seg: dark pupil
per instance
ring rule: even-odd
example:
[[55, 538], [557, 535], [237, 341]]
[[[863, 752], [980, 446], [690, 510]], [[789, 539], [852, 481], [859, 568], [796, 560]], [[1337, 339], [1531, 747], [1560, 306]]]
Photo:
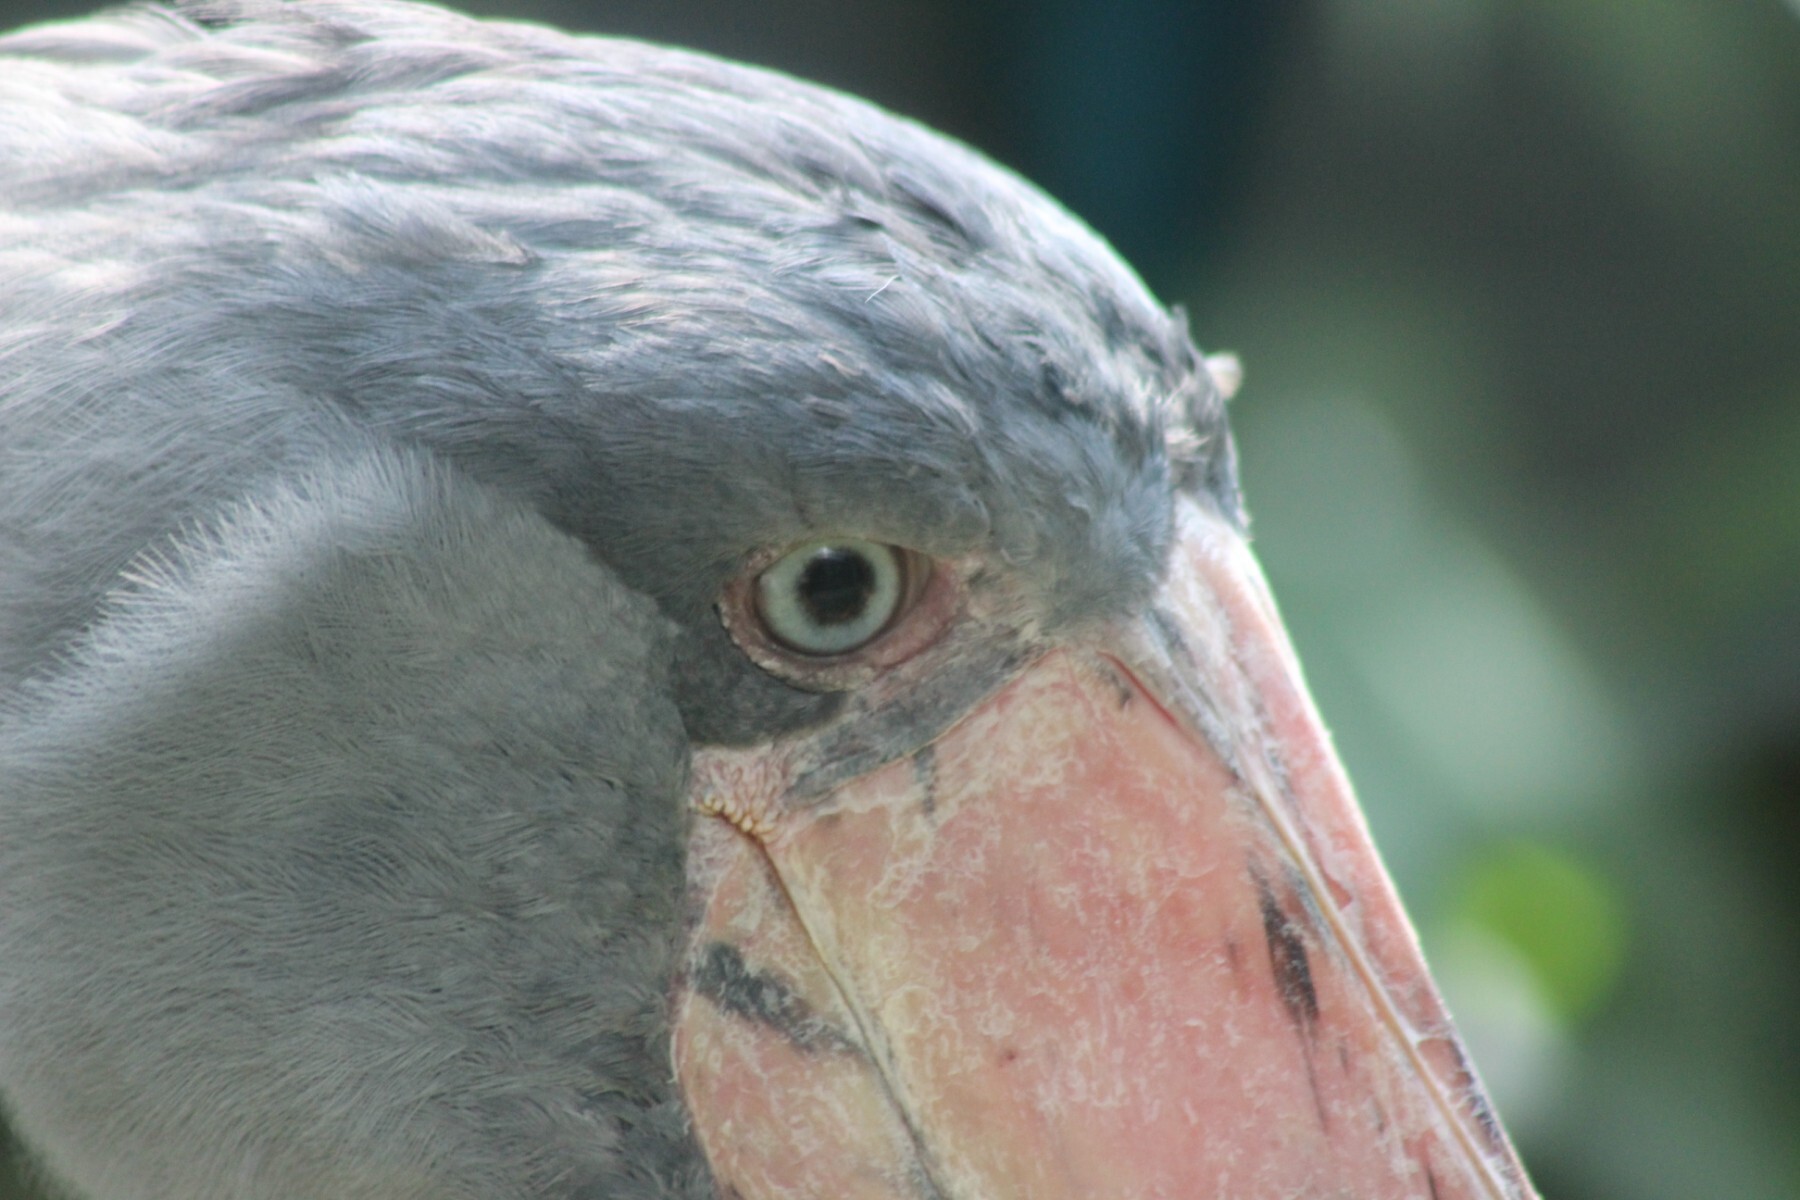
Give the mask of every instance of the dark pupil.
[[861, 554], [844, 548], [828, 547], [817, 551], [807, 562], [798, 581], [799, 599], [812, 620], [820, 625], [834, 625], [854, 621], [862, 615], [876, 587], [876, 575], [873, 565]]

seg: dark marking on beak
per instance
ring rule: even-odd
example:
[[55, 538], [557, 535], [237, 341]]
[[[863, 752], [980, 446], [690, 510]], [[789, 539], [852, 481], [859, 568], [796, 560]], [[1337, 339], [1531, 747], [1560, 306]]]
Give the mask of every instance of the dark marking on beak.
[[1286, 915], [1265, 878], [1253, 868], [1251, 873], [1258, 890], [1261, 912], [1274, 978], [1289, 1016], [1297, 1028], [1311, 1038], [1319, 1015], [1318, 997], [1312, 981], [1309, 960], [1300, 926]]
[[793, 808], [808, 808], [822, 800], [843, 783], [911, 755], [916, 748], [940, 736], [966, 713], [1018, 675], [1042, 654], [1042, 649], [1001, 631], [979, 638], [966, 628], [950, 643], [966, 652], [958, 654], [925, 685], [874, 698], [855, 696], [836, 719], [806, 739], [783, 802]]
[[1152, 605], [1146, 614], [1164, 643], [1164, 649], [1171, 659], [1178, 661], [1188, 661], [1192, 656], [1181, 629], [1180, 622], [1171, 614], [1160, 607]]
[[1440, 1200], [1440, 1194], [1438, 1185], [1434, 1172], [1428, 1163], [1425, 1168], [1429, 1192], [1431, 1200]]
[[946, 1200], [944, 1194], [921, 1164], [914, 1167], [908, 1174], [908, 1185], [910, 1189], [919, 1200]]
[[1129, 707], [1135, 697], [1135, 690], [1129, 679], [1121, 668], [1108, 658], [1101, 657], [1094, 661], [1094, 666], [1113, 689], [1118, 701], [1118, 707], [1122, 710]]
[[1498, 1153], [1504, 1150], [1505, 1139], [1497, 1118], [1492, 1109], [1485, 1091], [1480, 1087], [1460, 1036], [1451, 1035], [1448, 1040], [1456, 1062], [1458, 1091], [1467, 1098], [1470, 1109], [1482, 1132], [1488, 1147]]
[[701, 951], [700, 961], [691, 975], [694, 991], [712, 1002], [725, 1012], [760, 1024], [776, 1032], [804, 1053], [823, 1052], [863, 1055], [861, 1046], [819, 1015], [780, 977], [750, 970], [738, 948], [722, 942], [712, 942]]
[[1320, 1093], [1313, 1052], [1319, 1008], [1301, 925], [1286, 914], [1264, 875], [1252, 865], [1249, 872], [1256, 885], [1274, 979], [1285, 1007], [1299, 1037], [1316, 1114], [1322, 1128], [1329, 1128], [1329, 1118]]
[[935, 816], [937, 776], [934, 746], [927, 744], [914, 753], [911, 759], [915, 782], [922, 795], [922, 810], [926, 817]]

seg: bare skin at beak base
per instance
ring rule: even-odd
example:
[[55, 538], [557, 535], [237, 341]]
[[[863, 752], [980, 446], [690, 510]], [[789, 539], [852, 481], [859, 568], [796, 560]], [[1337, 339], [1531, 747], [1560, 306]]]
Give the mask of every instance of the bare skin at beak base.
[[[1171, 574], [1147, 616], [1053, 648], [929, 745], [793, 810], [764, 795], [752, 832], [702, 820], [692, 849], [710, 886], [676, 1034], [676, 1069], [724, 1196], [1075, 1200], [1522, 1198], [1533, 1195], [1465, 1062], [1304, 686], [1249, 550], [1229, 527], [1185, 502]], [[779, 790], [779, 777], [699, 765], [703, 785]]]

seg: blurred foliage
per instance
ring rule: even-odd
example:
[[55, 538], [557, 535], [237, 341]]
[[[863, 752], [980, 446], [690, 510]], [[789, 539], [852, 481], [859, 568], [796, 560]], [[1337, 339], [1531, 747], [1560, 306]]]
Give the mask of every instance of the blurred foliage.
[[1504, 941], [1531, 969], [1538, 993], [1567, 1023], [1579, 1022], [1612, 996], [1625, 952], [1626, 930], [1620, 900], [1608, 882], [1589, 866], [1565, 852], [1526, 842], [1503, 845], [1476, 861], [1451, 911], [1455, 919]]
[[[1800, 1184], [1800, 539], [1800, 15], [1777, 0], [821, 0], [484, 0], [476, 9], [696, 45], [840, 85], [950, 130], [1043, 181], [1124, 248], [1165, 298], [1185, 304], [1200, 342], [1241, 352], [1249, 375], [1234, 418], [1261, 553], [1314, 686], [1443, 984], [1544, 1194], [1552, 1200], [1789, 1200]], [[76, 7], [0, 1], [14, 21]]]

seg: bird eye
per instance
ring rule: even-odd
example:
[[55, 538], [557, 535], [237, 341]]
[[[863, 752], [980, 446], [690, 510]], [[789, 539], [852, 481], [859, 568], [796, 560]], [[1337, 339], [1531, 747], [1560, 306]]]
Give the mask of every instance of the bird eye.
[[795, 548], [764, 571], [756, 580], [756, 612], [770, 635], [787, 648], [810, 656], [842, 655], [868, 643], [888, 627], [911, 593], [910, 555], [895, 547], [865, 540], [844, 538], [811, 542]]

